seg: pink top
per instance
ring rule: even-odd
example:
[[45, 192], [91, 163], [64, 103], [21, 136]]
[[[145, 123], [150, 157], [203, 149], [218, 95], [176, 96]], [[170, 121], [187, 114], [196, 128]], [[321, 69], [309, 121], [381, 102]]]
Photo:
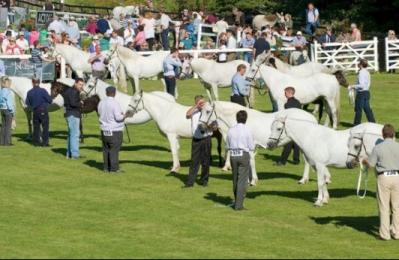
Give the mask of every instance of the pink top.
[[31, 46], [33, 45], [35, 41], [39, 40], [39, 32], [35, 31], [33, 31], [30, 33], [29, 40], [29, 45]]
[[97, 33], [97, 26], [95, 22], [93, 23], [94, 22], [87, 24], [86, 31], [91, 34], [94, 35]]
[[135, 38], [135, 43], [136, 45], [140, 45], [141, 46], [146, 41], [144, 31], [140, 31], [140, 33], [139, 31]]

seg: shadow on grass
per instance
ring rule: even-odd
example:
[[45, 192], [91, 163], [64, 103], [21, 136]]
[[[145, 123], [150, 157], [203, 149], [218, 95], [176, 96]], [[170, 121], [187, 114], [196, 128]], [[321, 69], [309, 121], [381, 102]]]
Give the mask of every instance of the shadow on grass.
[[103, 162], [99, 162], [94, 160], [87, 160], [83, 163], [86, 165], [92, 168], [102, 171], [104, 170], [104, 166]]
[[65, 148], [55, 148], [51, 149], [51, 151], [57, 154], [59, 154], [65, 156], [66, 156], [67, 152], [67, 149]]
[[347, 128], [352, 128], [354, 126], [353, 123], [347, 122], [340, 122], [340, 126]]
[[[266, 195], [283, 197], [295, 199], [300, 199], [309, 202], [314, 202], [317, 195], [317, 191], [313, 191], [264, 191], [248, 192], [247, 194], [247, 198], [254, 199], [260, 196], [262, 196]], [[331, 199], [351, 197], [351, 196], [355, 196], [356, 192], [352, 189], [330, 189], [329, 191]], [[369, 191], [367, 195], [369, 197], [375, 197], [375, 192], [374, 192]]]
[[213, 201], [214, 202], [222, 205], [227, 206], [233, 202], [232, 198], [228, 196], [221, 196], [216, 193], [207, 193], [204, 197], [204, 199]]
[[[164, 147], [159, 146], [155, 145], [141, 145], [133, 146], [123, 145], [120, 151], [136, 151], [147, 150], [162, 151], [169, 152], [170, 150]], [[102, 146], [100, 145], [98, 146], [85, 146], [81, 147], [81, 149], [90, 150], [100, 152], [102, 152]]]
[[337, 228], [342, 227], [349, 227], [358, 231], [368, 234], [372, 236], [378, 236], [378, 230], [379, 220], [378, 216], [358, 216], [360, 217], [352, 216], [335, 216], [331, 217], [310, 217], [316, 224], [323, 225], [334, 224]]
[[[279, 179], [291, 179], [297, 181], [300, 179], [297, 175], [287, 173], [279, 172], [259, 172], [257, 173], [259, 181], [260, 180], [264, 180]], [[221, 174], [217, 174], [211, 175], [211, 178], [219, 179], [224, 180], [232, 180], [232, 173], [225, 173]]]

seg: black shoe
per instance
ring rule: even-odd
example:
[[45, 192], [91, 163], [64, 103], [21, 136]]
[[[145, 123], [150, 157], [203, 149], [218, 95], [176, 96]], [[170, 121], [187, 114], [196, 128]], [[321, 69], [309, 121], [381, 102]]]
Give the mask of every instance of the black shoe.
[[204, 182], [200, 183], [201, 186], [206, 187], [208, 186], [208, 182]]
[[120, 169], [116, 171], [110, 171], [111, 174], [121, 174], [126, 172]]
[[185, 184], [186, 185], [182, 186], [182, 189], [186, 189], [193, 188], [193, 185]]
[[53, 146], [49, 144], [45, 144], [41, 146], [45, 147], [50, 148]]
[[300, 161], [293, 161], [294, 166], [295, 165], [299, 165], [300, 163]]
[[235, 211], [246, 211], [249, 210], [243, 207], [241, 208], [235, 208]]
[[285, 166], [285, 163], [284, 163], [280, 161], [277, 161], [272, 165], [277, 166]]

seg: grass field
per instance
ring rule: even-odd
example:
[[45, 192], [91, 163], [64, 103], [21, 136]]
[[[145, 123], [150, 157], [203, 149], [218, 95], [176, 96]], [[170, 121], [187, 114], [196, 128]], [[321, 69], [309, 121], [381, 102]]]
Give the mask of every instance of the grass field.
[[[171, 157], [167, 140], [160, 135], [154, 123], [129, 127], [133, 142], [124, 145], [121, 154], [121, 165], [126, 172], [118, 176], [107, 175], [102, 172], [102, 158], [97, 118], [94, 113], [84, 119], [86, 142], [80, 149], [84, 159], [73, 161], [65, 159], [66, 127], [61, 111], [51, 114], [51, 148], [35, 148], [25, 141], [26, 131], [24, 114], [19, 110], [17, 117], [18, 128], [14, 134], [14, 146], [10, 148], [0, 148], [0, 258], [100, 258], [104, 257], [129, 258], [227, 258], [395, 258], [399, 257], [399, 241], [381, 242], [374, 237], [379, 226], [375, 196], [375, 179], [371, 177], [369, 183], [369, 196], [363, 200], [356, 198], [355, 191], [358, 170], [331, 169], [333, 183], [329, 187], [331, 195], [330, 204], [316, 209], [313, 204], [316, 193], [315, 173], [311, 173], [312, 183], [302, 186], [297, 184], [304, 166], [273, 167], [272, 160], [280, 154], [281, 149], [274, 151], [259, 150], [257, 157], [257, 168], [260, 179], [259, 185], [249, 189], [245, 203], [249, 211], [237, 212], [226, 206], [232, 199], [231, 173], [222, 172], [215, 164], [211, 169], [210, 185], [206, 188], [197, 186], [189, 191], [180, 189], [188, 173], [190, 146], [190, 140], [182, 140], [180, 153], [183, 167], [178, 175], [170, 175]], [[378, 123], [390, 122], [399, 128], [399, 119], [397, 115], [397, 102], [399, 95], [397, 75], [373, 74], [372, 103]], [[190, 105], [195, 94], [204, 92], [197, 80], [179, 82], [181, 96], [179, 102]], [[348, 102], [346, 90], [342, 89], [341, 129], [352, 121], [353, 111]], [[264, 97], [257, 96], [257, 109], [268, 111], [271, 103]], [[143, 88], [148, 91], [160, 88], [160, 83], [153, 81], [143, 81]], [[221, 90], [222, 99], [228, 99], [229, 90]]]

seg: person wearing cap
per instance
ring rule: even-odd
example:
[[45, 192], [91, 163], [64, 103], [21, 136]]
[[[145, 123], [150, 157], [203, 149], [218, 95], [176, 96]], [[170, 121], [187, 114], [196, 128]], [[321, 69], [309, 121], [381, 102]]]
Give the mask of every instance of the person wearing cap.
[[356, 93], [355, 104], [355, 112], [354, 125], [357, 125], [361, 123], [363, 109], [369, 122], [375, 122], [374, 114], [370, 106], [370, 93], [371, 79], [370, 74], [367, 69], [368, 65], [368, 61], [363, 59], [359, 61], [358, 66], [359, 70], [356, 84], [348, 87], [350, 89], [355, 89]]
[[19, 34], [18, 39], [16, 41], [16, 45], [19, 47], [21, 54], [24, 54], [28, 52], [29, 50], [29, 42], [25, 39], [24, 32], [21, 31]]
[[169, 55], [164, 59], [163, 64], [163, 73], [166, 86], [167, 92], [168, 93], [174, 97], [175, 97], [176, 79], [176, 68], [178, 68], [182, 66], [182, 64], [179, 58], [179, 50], [176, 48], [172, 48]]
[[27, 92], [27, 96], [25, 102], [26, 106], [33, 112], [33, 137], [32, 141], [35, 146], [42, 146], [44, 147], [49, 146], [49, 125], [48, 106], [52, 103], [52, 99], [48, 92], [43, 88], [40, 87], [40, 79], [35, 77], [32, 81], [33, 88]]
[[308, 59], [306, 50], [307, 42], [306, 38], [303, 35], [301, 31], [297, 31], [296, 37], [294, 37], [290, 46], [295, 48], [295, 51], [292, 52], [290, 58], [291, 64], [294, 64], [299, 65], [305, 63]]
[[115, 173], [121, 172], [119, 165], [119, 153], [122, 143], [123, 139], [123, 135], [124, 121], [128, 115], [123, 113], [119, 103], [115, 100], [116, 88], [112, 86], [106, 88], [106, 98], [101, 101], [98, 106], [98, 110], [101, 133], [103, 149], [104, 172]]
[[99, 38], [98, 35], [94, 35], [92, 38], [92, 42], [90, 44], [88, 48], [88, 52], [91, 53], [95, 53], [96, 51], [96, 46], [100, 44], [99, 42]]
[[80, 78], [77, 78], [73, 87], [71, 88], [66, 88], [64, 92], [60, 94], [63, 96], [64, 100], [65, 113], [64, 116], [66, 120], [68, 129], [67, 148], [67, 153], [66, 155], [67, 159], [76, 159], [80, 158], [79, 144], [80, 130], [81, 108], [82, 104], [80, 98], [80, 94], [83, 89], [84, 84], [84, 80]]
[[380, 239], [386, 241], [392, 239], [399, 240], [399, 144], [395, 140], [395, 130], [393, 126], [389, 124], [385, 124], [382, 130], [383, 141], [378, 143], [374, 148], [369, 158], [362, 161], [362, 163], [370, 168], [375, 168], [377, 176], [377, 199], [379, 211], [380, 224], [379, 233]]
[[105, 78], [106, 74], [106, 70], [105, 59], [106, 59], [105, 55], [102, 54], [100, 45], [96, 45], [96, 52], [92, 54], [91, 55], [90, 59], [87, 61], [91, 64], [92, 70], [92, 76], [102, 80]]
[[251, 170], [250, 163], [250, 154], [248, 153], [255, 151], [255, 145], [253, 135], [249, 127], [245, 125], [248, 117], [246, 110], [241, 110], [236, 114], [236, 118], [237, 124], [233, 127], [228, 130], [226, 142], [226, 147], [230, 152], [230, 159], [232, 168], [233, 176], [233, 182], [234, 204], [233, 206], [236, 211], [244, 210], [244, 201], [248, 184], [249, 175]]
[[14, 98], [14, 95], [10, 88], [11, 80], [7, 77], [1, 77], [0, 98], [0, 114], [1, 118], [0, 137], [0, 146], [7, 146], [12, 145], [12, 121], [15, 116], [16, 110]]

